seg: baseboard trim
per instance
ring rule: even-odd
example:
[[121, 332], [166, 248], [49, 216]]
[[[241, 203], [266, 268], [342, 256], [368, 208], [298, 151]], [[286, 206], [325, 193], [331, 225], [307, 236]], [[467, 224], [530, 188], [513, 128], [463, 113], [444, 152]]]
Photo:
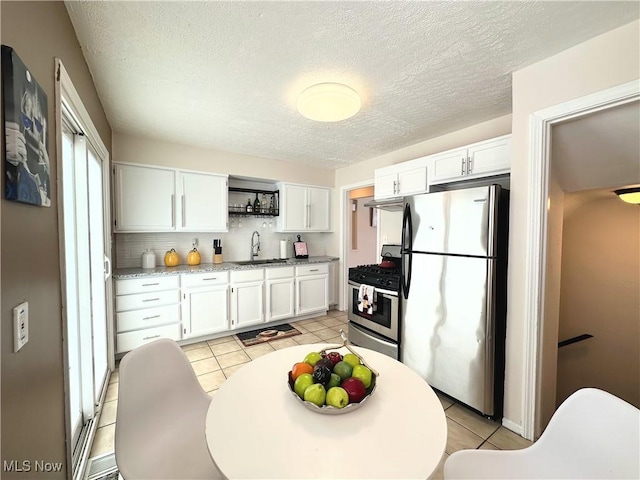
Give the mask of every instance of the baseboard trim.
[[522, 425], [519, 424], [509, 419], [503, 417], [502, 422], [502, 426], [503, 426], [509, 430], [521, 436], [523, 431]]

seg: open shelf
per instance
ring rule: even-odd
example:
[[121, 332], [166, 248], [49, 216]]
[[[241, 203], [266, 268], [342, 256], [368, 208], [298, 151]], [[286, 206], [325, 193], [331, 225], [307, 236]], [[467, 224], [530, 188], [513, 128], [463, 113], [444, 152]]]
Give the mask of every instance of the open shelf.
[[264, 195], [266, 202], [266, 209], [262, 207], [257, 211], [246, 212], [246, 201], [241, 203], [229, 201], [228, 212], [230, 216], [244, 216], [267, 217], [274, 217], [279, 215], [279, 190], [267, 190], [233, 187], [229, 187], [229, 193], [246, 194], [251, 201], [253, 207], [256, 198], [262, 200]]

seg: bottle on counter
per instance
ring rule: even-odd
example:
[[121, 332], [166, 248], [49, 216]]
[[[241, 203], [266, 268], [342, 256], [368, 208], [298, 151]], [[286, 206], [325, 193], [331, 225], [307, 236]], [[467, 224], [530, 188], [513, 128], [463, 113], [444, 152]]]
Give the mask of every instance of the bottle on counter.
[[251, 202], [251, 199], [249, 198], [246, 206], [245, 209], [247, 213], [252, 213], [253, 211], [253, 206]]

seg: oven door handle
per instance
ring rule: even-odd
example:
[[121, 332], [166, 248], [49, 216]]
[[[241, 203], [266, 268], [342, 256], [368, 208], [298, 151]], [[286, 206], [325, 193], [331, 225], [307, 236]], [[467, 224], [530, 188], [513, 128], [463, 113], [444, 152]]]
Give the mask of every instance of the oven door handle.
[[405, 299], [407, 299], [410, 291], [412, 267], [412, 251], [413, 231], [411, 213], [410, 204], [406, 203], [403, 215], [403, 221], [401, 241], [401, 267], [402, 291]]
[[[378, 288], [372, 285], [372, 286], [375, 290], [375, 293], [381, 293], [381, 294], [393, 297], [398, 297], [398, 293], [396, 292]], [[358, 290], [361, 284], [356, 283], [352, 281], [348, 281], [348, 284], [352, 286]]]

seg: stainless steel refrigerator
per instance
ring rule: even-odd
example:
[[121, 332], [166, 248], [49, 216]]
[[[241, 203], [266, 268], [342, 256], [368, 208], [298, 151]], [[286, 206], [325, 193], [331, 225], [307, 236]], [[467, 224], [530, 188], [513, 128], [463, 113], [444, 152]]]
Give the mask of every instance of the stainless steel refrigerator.
[[504, 359], [508, 218], [508, 191], [497, 184], [407, 197], [403, 218], [402, 247], [403, 298], [402, 313], [402, 362], [417, 372], [433, 387], [489, 417], [498, 418], [502, 415], [504, 384]]

